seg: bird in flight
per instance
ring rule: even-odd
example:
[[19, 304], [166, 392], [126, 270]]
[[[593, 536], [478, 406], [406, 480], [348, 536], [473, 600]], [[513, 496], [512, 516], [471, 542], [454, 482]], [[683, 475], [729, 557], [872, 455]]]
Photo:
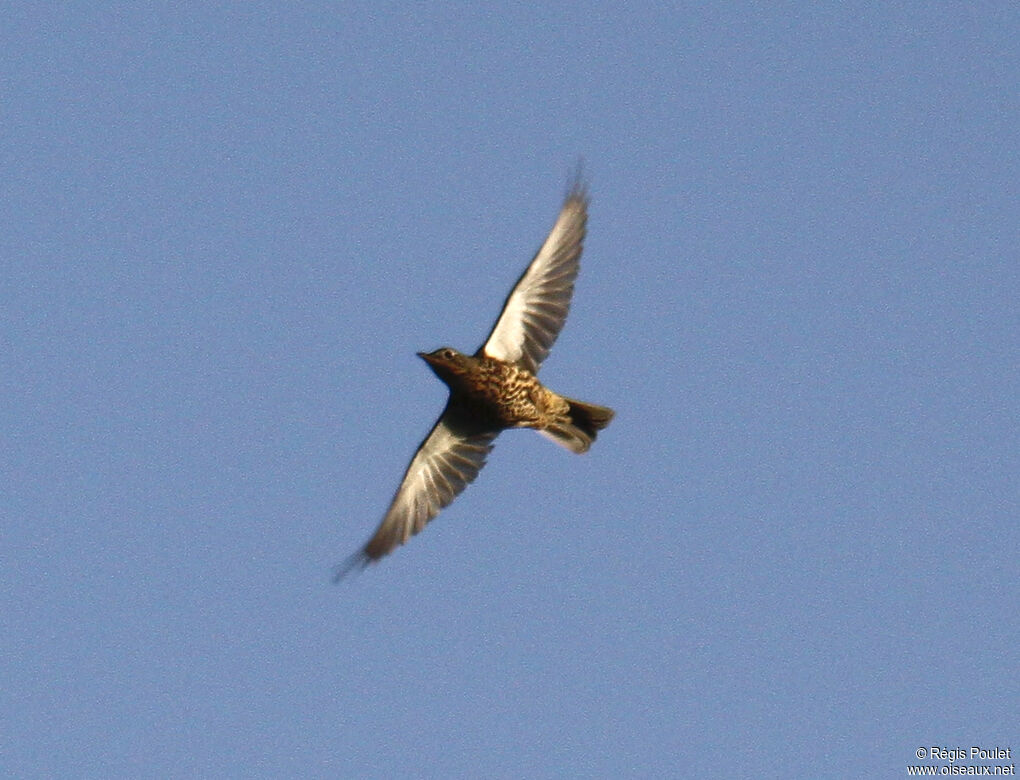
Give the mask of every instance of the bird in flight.
[[363, 548], [335, 569], [335, 581], [382, 558], [416, 534], [475, 479], [501, 430], [531, 427], [574, 453], [586, 453], [599, 431], [607, 426], [615, 413], [611, 409], [561, 396], [542, 385], [536, 375], [565, 322], [578, 272], [587, 218], [588, 195], [579, 178], [571, 189], [548, 236], [508, 296], [488, 338], [472, 356], [447, 347], [419, 355], [449, 388], [449, 397], [443, 412], [416, 452], [379, 527]]

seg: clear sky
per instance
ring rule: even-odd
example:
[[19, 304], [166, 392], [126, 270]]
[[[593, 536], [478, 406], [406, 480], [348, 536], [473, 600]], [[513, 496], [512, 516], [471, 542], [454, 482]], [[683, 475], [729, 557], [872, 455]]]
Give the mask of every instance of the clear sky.
[[[1020, 487], [1020, 11], [1015, 3], [402, 4], [377, 3], [25, 4], [1, 12], [0, 69], [0, 770], [20, 777], [901, 777], [920, 747], [1020, 746]], [[373, 569], [334, 587], [329, 571], [373, 532], [414, 450], [444, 404], [445, 388], [413, 353], [446, 345], [473, 351], [486, 335], [507, 292], [550, 227], [577, 159], [583, 158], [592, 196], [586, 246], [571, 315], [540, 376], [555, 390], [618, 410], [590, 453], [577, 457], [529, 431], [503, 434], [479, 479], [420, 536]]]

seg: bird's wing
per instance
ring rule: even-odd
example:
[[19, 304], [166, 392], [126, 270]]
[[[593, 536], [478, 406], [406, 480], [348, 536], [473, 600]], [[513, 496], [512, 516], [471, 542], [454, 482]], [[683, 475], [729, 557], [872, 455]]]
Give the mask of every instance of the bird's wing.
[[479, 352], [504, 361], [514, 363], [534, 373], [548, 354], [567, 317], [575, 280], [578, 274], [587, 217], [587, 193], [579, 181], [571, 190], [549, 235], [509, 295], [491, 333]]
[[388, 554], [418, 532], [473, 481], [484, 464], [498, 431], [480, 430], [470, 419], [449, 404], [412, 459], [388, 510], [374, 535], [361, 550], [336, 568], [334, 580], [338, 581], [352, 570], [364, 567]]

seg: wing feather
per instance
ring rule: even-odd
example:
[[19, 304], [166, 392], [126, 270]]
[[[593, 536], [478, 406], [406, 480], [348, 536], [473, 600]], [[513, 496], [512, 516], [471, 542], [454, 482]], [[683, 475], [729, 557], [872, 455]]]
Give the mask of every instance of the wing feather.
[[479, 352], [498, 359], [513, 363], [535, 373], [548, 354], [566, 320], [579, 266], [586, 226], [588, 197], [583, 185], [578, 181], [569, 193], [549, 235], [510, 293], [490, 334]]
[[334, 578], [337, 582], [352, 570], [362, 568], [388, 554], [418, 532], [472, 482], [484, 465], [498, 432], [480, 430], [449, 404], [431, 431], [418, 448], [390, 505], [376, 532], [360, 551], [336, 568]]

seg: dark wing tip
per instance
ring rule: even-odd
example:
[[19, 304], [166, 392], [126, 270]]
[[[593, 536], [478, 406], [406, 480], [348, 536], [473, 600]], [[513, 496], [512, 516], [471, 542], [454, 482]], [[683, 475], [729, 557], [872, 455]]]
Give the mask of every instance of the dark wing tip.
[[349, 575], [353, 572], [362, 572], [373, 560], [364, 550], [360, 550], [338, 564], [333, 568], [332, 580], [333, 584], [338, 584]]
[[565, 202], [576, 201], [586, 204], [589, 202], [589, 196], [588, 183], [584, 173], [584, 158], [579, 156], [571, 173], [568, 178], [567, 188], [564, 200]]

